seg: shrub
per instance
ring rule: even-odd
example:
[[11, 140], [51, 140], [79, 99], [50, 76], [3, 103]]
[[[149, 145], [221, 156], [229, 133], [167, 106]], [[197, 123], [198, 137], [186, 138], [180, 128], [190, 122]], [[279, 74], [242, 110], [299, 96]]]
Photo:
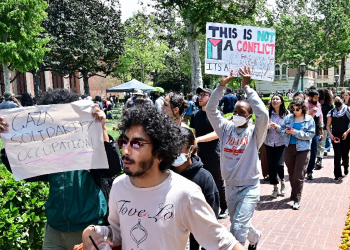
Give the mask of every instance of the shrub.
[[[267, 104], [268, 106], [268, 101], [272, 98], [270, 97], [263, 97], [262, 100], [266, 106]], [[290, 102], [292, 100], [290, 99], [286, 96], [283, 96], [283, 99], [285, 103], [288, 102]]]
[[49, 190], [47, 184], [42, 182], [34, 182], [30, 183], [23, 181], [16, 182], [14, 179], [12, 174], [8, 172], [6, 168], [1, 163], [0, 168], [0, 208], [0, 249], [16, 250], [19, 249], [33, 249], [37, 250], [42, 248], [44, 228], [46, 221], [46, 215], [43, 206], [48, 196]]

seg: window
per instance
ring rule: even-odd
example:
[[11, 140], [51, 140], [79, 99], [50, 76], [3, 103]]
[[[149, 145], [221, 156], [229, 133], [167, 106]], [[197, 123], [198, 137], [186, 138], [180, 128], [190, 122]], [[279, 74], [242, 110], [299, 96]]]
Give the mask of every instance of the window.
[[335, 71], [335, 75], [339, 75], [339, 68], [335, 68], [334, 73]]
[[325, 68], [324, 71], [324, 75], [327, 76], [328, 76], [328, 68]]
[[317, 88], [322, 88], [322, 86], [323, 88], [322, 83], [317, 83]]
[[284, 64], [282, 66], [282, 77], [280, 78], [284, 79], [287, 79], [288, 74], [287, 71], [287, 66], [288, 65]]
[[322, 69], [320, 68], [319, 67], [317, 72], [320, 77], [322, 74]]
[[280, 74], [281, 76], [280, 71], [280, 67], [281, 66], [277, 65], [275, 67], [275, 79], [280, 79]]

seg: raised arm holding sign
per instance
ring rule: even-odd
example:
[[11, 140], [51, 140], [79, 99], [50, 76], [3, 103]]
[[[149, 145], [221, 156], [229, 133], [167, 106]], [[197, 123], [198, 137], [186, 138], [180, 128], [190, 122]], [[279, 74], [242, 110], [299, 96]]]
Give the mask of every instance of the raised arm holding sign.
[[61, 89], [55, 89], [44, 93], [40, 102], [45, 104], [58, 103], [62, 104], [23, 108], [14, 110], [7, 110], [0, 118], [0, 132], [8, 131], [2, 134], [6, 150], [1, 150], [1, 158], [6, 167], [15, 174], [15, 179], [22, 179], [31, 176], [41, 175], [26, 180], [32, 181], [47, 180], [50, 188], [48, 200], [45, 204], [47, 221], [43, 246], [43, 250], [56, 248], [73, 249], [74, 245], [81, 243], [82, 230], [92, 224], [101, 224], [107, 211], [107, 201], [99, 186], [100, 178], [113, 177], [121, 171], [121, 160], [115, 143], [112, 138], [108, 136], [105, 126], [105, 114], [97, 107], [93, 106], [91, 102], [86, 101], [74, 102], [80, 98], [77, 94]]

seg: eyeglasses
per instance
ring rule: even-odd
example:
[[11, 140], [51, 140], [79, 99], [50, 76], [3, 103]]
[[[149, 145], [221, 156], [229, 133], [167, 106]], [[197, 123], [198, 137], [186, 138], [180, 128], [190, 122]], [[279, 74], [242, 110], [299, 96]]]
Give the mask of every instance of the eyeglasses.
[[141, 147], [145, 144], [153, 144], [151, 143], [146, 143], [139, 140], [132, 140], [128, 142], [127, 140], [123, 139], [118, 139], [118, 144], [120, 148], [121, 148], [125, 147], [129, 142], [131, 146], [131, 147], [135, 149], [139, 149]]
[[210, 96], [206, 94], [200, 94], [197, 96], [202, 98], [206, 96]]
[[299, 112], [300, 110], [298, 107], [297, 109], [293, 109], [293, 112], [296, 112], [294, 111]]

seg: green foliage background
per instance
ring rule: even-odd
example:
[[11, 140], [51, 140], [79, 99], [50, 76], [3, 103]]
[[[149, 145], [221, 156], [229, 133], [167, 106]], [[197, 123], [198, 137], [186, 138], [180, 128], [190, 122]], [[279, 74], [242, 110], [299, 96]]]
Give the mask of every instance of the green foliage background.
[[21, 249], [36, 250], [41, 249], [43, 240], [44, 228], [46, 221], [46, 217], [43, 205], [48, 197], [49, 189], [47, 183], [39, 182], [28, 183], [24, 181], [16, 182], [13, 177], [13, 175], [9, 173], [3, 164], [1, 162], [0, 169], [0, 197], [2, 197], [0, 200], [0, 249], [15, 250]]

